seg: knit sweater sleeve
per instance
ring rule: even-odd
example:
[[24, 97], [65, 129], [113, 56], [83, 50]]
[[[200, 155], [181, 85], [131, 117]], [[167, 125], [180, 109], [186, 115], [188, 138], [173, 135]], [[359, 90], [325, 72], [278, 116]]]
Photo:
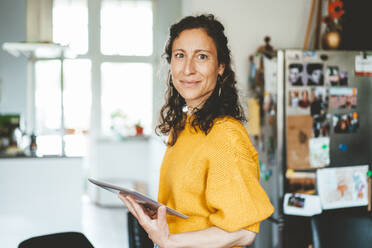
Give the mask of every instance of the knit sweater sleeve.
[[209, 165], [206, 188], [206, 203], [211, 213], [208, 220], [214, 225], [229, 232], [237, 231], [243, 228], [258, 233], [260, 222], [269, 217], [274, 211], [273, 207], [265, 192], [259, 183], [259, 173], [257, 153], [252, 145], [244, 127], [240, 122], [230, 120], [214, 126], [210, 136], [212, 146], [208, 149]]

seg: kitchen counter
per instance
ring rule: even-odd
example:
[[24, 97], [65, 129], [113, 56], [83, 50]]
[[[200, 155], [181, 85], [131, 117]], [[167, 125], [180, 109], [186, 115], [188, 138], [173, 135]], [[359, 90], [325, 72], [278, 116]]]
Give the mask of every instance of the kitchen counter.
[[81, 231], [81, 201], [83, 193], [84, 180], [83, 173], [83, 158], [57, 157], [8, 157], [0, 159], [0, 192], [2, 205], [0, 203], [0, 236], [5, 235], [12, 240], [12, 247], [16, 247], [21, 240], [26, 239], [32, 236], [42, 235], [48, 233], [68, 231], [72, 230], [77, 231]]
[[35, 156], [17, 155], [16, 156], [10, 155], [0, 154], [0, 160], [3, 159], [48, 159], [52, 158], [53, 159], [74, 159], [79, 158], [77, 159], [82, 159], [82, 157], [76, 156], [63, 156], [57, 155], [39, 156]]

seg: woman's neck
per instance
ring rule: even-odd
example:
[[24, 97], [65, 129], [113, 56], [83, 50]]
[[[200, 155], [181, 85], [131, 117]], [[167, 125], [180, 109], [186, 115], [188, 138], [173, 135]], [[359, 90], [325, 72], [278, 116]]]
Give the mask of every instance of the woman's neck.
[[197, 110], [201, 109], [209, 97], [211, 95], [209, 94], [207, 95], [206, 95], [197, 101], [187, 101], [186, 99], [186, 109], [187, 115], [193, 115]]
[[184, 112], [188, 115], [186, 116], [191, 116], [200, 108], [196, 108], [190, 107], [186, 105], [183, 110], [183, 112]]

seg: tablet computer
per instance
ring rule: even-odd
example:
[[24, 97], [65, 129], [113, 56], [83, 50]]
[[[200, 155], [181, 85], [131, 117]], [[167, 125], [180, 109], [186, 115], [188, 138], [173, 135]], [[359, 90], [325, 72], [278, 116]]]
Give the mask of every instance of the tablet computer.
[[[93, 179], [94, 178], [89, 178], [88, 180], [92, 183], [113, 193], [117, 194], [121, 193], [126, 194], [131, 196], [135, 199], [137, 203], [142, 204], [144, 207], [149, 208], [153, 210], [158, 210], [156, 209], [164, 204], [162, 204], [136, 191], [117, 186]], [[181, 213], [171, 208], [167, 207], [167, 213], [176, 216], [177, 216], [185, 219], [189, 217]]]

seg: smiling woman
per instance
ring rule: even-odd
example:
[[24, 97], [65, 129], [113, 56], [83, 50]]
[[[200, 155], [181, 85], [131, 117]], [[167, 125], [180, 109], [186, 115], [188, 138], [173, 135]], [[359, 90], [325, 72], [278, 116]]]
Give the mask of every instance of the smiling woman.
[[[161, 110], [161, 121], [157, 128], [158, 132], [164, 134], [172, 134], [168, 144], [172, 145], [176, 142], [179, 132], [185, 128], [184, 107], [195, 117], [192, 122], [192, 126], [200, 128], [206, 135], [212, 127], [214, 119], [218, 117], [230, 116], [237, 120], [242, 121], [246, 120], [241, 106], [238, 102], [238, 96], [236, 86], [235, 74], [231, 67], [231, 56], [227, 38], [224, 34], [224, 29], [223, 25], [212, 17], [203, 15], [198, 17], [186, 17], [178, 23], [171, 27], [169, 40], [165, 48], [165, 55], [168, 62], [171, 66], [171, 70], [169, 74], [167, 97], [166, 103]], [[176, 88], [181, 86], [180, 82], [192, 82], [197, 83], [186, 91], [179, 92]], [[192, 98], [197, 90], [196, 99]], [[188, 99], [189, 103], [184, 100]]]
[[[239, 103], [234, 72], [231, 68], [230, 52], [222, 24], [211, 15], [188, 16], [171, 27], [169, 39], [165, 50], [167, 60], [170, 64], [170, 68], [166, 103], [161, 110], [161, 121], [157, 130], [162, 134], [169, 135], [168, 147], [164, 156], [160, 174], [158, 199], [161, 203], [190, 217], [185, 219], [166, 215], [164, 206], [160, 207], [155, 214], [149, 212], [128, 196], [123, 195], [119, 196], [146, 231], [154, 243], [163, 248], [174, 247], [239, 247], [252, 244], [259, 229], [260, 222], [269, 217], [273, 212], [273, 208], [266, 194], [259, 183], [258, 156], [242, 123], [245, 119], [243, 111]], [[188, 111], [182, 111], [186, 107]]]

